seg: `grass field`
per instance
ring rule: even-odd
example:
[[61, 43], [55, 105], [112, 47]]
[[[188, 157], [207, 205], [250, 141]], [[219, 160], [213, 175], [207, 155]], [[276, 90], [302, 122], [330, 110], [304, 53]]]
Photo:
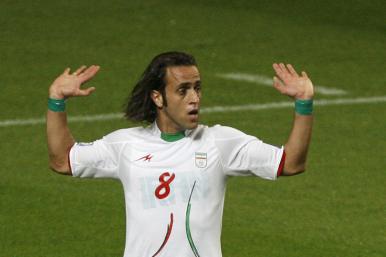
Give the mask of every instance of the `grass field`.
[[[224, 214], [222, 242], [224, 257], [386, 257], [386, 61], [386, 4], [385, 0], [317, 1], [249, 1], [245, 0], [233, 1], [131, 1], [117, 0], [92, 2], [83, 0], [51, 1], [46, 0], [28, 1], [1, 0], [0, 5], [0, 136], [1, 143], [0, 196], [0, 257], [70, 257], [123, 256], [125, 221], [123, 193], [120, 183], [112, 180], [81, 180], [54, 174], [48, 168], [44, 124], [4, 125], [6, 120], [25, 120], [45, 117], [48, 85], [67, 66], [74, 68], [83, 64], [98, 64], [103, 68], [92, 83], [97, 89], [93, 96], [69, 100], [67, 109], [70, 116], [119, 113], [131, 88], [152, 57], [162, 51], [181, 50], [194, 54], [198, 60], [204, 84], [203, 107], [232, 106], [290, 101], [273, 89], [257, 83], [219, 78], [216, 74], [241, 73], [273, 77], [272, 63], [280, 61], [292, 63], [299, 69], [306, 70], [316, 85], [345, 90], [343, 95], [318, 94], [316, 100], [328, 100], [384, 97], [380, 101], [355, 104], [316, 106], [314, 134], [309, 156], [308, 170], [305, 174], [272, 182], [254, 178], [231, 178], [228, 183]], [[234, 127], [276, 145], [284, 144], [291, 126], [293, 109], [287, 108], [251, 111], [204, 113], [201, 122], [210, 125], [218, 123]], [[119, 118], [92, 122], [79, 121], [70, 123], [74, 136], [81, 141], [91, 141], [119, 128], [136, 125]]]

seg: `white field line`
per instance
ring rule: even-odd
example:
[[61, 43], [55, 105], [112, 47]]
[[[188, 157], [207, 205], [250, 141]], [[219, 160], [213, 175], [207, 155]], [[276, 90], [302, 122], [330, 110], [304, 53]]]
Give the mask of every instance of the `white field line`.
[[[268, 109], [274, 109], [294, 107], [293, 101], [289, 102], [285, 102], [274, 102], [262, 104], [252, 104], [232, 106], [218, 106], [203, 108], [200, 111], [200, 113], [217, 113], [226, 112], [249, 111], [254, 111]], [[314, 105], [317, 106], [345, 105], [366, 104], [386, 103], [386, 96], [381, 96], [377, 97], [349, 98], [332, 99], [328, 99], [314, 100]], [[83, 116], [69, 116], [68, 121], [71, 122], [83, 122], [102, 121], [119, 119], [123, 119], [123, 114], [119, 113], [112, 113], [108, 114], [91, 115]], [[45, 123], [45, 118], [35, 118], [31, 119], [20, 119], [6, 120], [0, 121], [0, 127], [7, 127], [29, 125], [37, 125]]]
[[[222, 73], [220, 74], [216, 74], [217, 77], [225, 79], [240, 81], [244, 81], [258, 84], [268, 86], [272, 86], [273, 82], [273, 79], [269, 77], [261, 75], [256, 74], [236, 73]], [[347, 94], [347, 92], [341, 89], [334, 88], [317, 85], [315, 85], [315, 91], [320, 94], [327, 95], [343, 95]]]
[[[234, 106], [219, 106], [204, 108], [199, 112], [201, 113], [225, 112], [238, 111], [254, 111], [268, 109], [274, 109], [285, 108], [294, 106], [294, 102], [271, 102], [273, 103], [259, 104], [254, 104]], [[345, 105], [362, 104], [368, 104], [381, 103], [386, 102], [386, 96], [381, 96], [377, 97], [370, 97], [356, 98], [346, 99], [342, 98], [338, 99], [328, 99], [314, 100], [314, 105], [317, 106]]]
[[[123, 118], [123, 114], [121, 113], [112, 113], [108, 114], [89, 115], [75, 116], [69, 116], [68, 119], [69, 122], [84, 122], [101, 121], [118, 119]], [[30, 119], [22, 119], [6, 120], [0, 121], [0, 127], [20, 126], [27, 125], [37, 125], [42, 124], [46, 122], [46, 118], [32, 118]]]

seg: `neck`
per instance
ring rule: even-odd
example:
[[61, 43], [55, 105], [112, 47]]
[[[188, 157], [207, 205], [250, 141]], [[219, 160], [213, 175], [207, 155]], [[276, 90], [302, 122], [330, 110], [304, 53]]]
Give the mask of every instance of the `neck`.
[[185, 129], [180, 127], [181, 126], [176, 126], [176, 124], [169, 119], [167, 119], [162, 115], [158, 114], [160, 115], [157, 115], [156, 123], [160, 131], [164, 133], [173, 134], [185, 131]]

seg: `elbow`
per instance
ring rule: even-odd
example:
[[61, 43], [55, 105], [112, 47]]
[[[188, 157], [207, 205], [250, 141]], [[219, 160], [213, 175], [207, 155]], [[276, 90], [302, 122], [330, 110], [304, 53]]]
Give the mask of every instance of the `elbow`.
[[286, 176], [291, 176], [300, 174], [305, 172], [306, 170], [306, 164], [304, 163], [296, 165], [285, 165], [283, 171], [283, 175]]
[[50, 160], [49, 164], [49, 168], [56, 173], [64, 175], [72, 175], [72, 173], [69, 166], [68, 162], [60, 162], [52, 160]]

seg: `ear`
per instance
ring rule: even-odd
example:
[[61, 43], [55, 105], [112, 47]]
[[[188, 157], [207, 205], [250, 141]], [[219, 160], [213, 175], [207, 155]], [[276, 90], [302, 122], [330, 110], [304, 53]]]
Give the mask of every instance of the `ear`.
[[155, 90], [152, 90], [151, 95], [151, 97], [153, 101], [158, 108], [162, 108], [163, 106], [163, 99], [162, 95], [159, 91]]

